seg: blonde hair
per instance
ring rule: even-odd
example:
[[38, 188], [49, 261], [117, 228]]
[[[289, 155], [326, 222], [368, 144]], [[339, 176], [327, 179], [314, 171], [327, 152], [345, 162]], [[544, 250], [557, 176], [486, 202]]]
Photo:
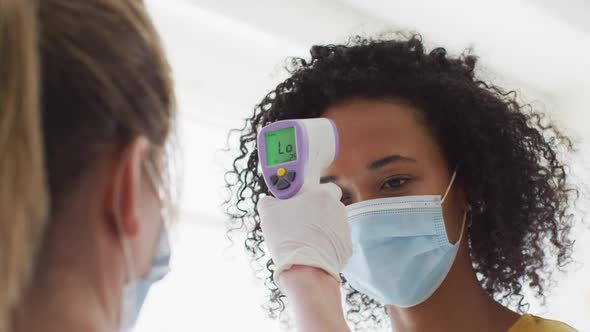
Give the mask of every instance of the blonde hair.
[[109, 149], [122, 147], [138, 135], [144, 136], [160, 147], [165, 145], [174, 115], [174, 104], [170, 71], [162, 51], [158, 36], [141, 2], [137, 0], [86, 0], [82, 1], [60, 0], [1, 0], [0, 7], [0, 332], [9, 327], [9, 314], [35, 270], [37, 252], [52, 216], [59, 212], [66, 197], [92, 168], [99, 157]]

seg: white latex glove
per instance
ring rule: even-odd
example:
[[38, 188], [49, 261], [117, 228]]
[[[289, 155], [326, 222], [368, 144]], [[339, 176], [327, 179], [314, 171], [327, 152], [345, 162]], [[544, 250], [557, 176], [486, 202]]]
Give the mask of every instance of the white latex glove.
[[287, 200], [280, 200], [270, 196], [263, 197], [258, 204], [258, 210], [261, 220], [261, 227], [271, 255], [276, 267], [274, 274], [274, 281], [280, 289], [280, 274], [294, 265], [304, 265], [323, 269], [339, 281], [341, 273], [352, 253], [352, 247], [350, 233], [345, 206], [340, 201], [342, 194], [341, 189], [335, 184], [329, 183], [308, 189]]

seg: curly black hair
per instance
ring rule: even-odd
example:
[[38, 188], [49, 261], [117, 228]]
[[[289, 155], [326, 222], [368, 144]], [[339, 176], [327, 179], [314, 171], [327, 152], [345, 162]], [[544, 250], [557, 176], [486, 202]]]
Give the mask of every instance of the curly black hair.
[[[391, 99], [401, 98], [410, 102], [423, 114], [428, 128], [437, 139], [450, 165], [460, 165], [459, 175], [471, 210], [471, 225], [468, 230], [471, 259], [482, 286], [488, 294], [506, 305], [512, 305], [522, 312], [527, 311], [523, 293], [525, 286], [529, 286], [537, 297], [544, 300], [547, 287], [552, 281], [550, 268], [555, 265], [561, 270], [570, 260], [573, 243], [570, 238], [570, 230], [574, 220], [573, 209], [579, 191], [569, 181], [568, 168], [562, 160], [562, 154], [573, 150], [572, 142], [555, 127], [543, 113], [537, 111], [529, 104], [520, 103], [516, 91], [508, 91], [479, 79], [475, 72], [477, 57], [469, 50], [458, 56], [450, 56], [443, 47], [427, 51], [420, 35], [405, 36], [399, 35], [392, 39], [373, 39], [354, 37], [345, 45], [312, 46], [311, 59], [293, 58], [288, 61], [286, 68], [290, 76], [264, 97], [239, 133], [239, 150], [234, 157], [233, 169], [226, 173], [226, 182], [231, 194], [225, 205], [227, 214], [231, 217], [230, 230], [246, 230], [245, 249], [256, 261], [265, 263], [268, 274], [266, 284], [271, 293], [269, 310], [274, 317], [284, 309], [284, 297], [274, 283], [272, 273], [274, 266], [261, 247], [264, 239], [256, 209], [260, 196], [270, 194], [258, 168], [258, 152], [255, 143], [258, 132], [264, 125], [283, 119], [320, 117], [328, 107], [355, 98]], [[379, 303], [345, 285], [347, 290], [348, 318], [354, 324], [380, 321], [385, 311]]]

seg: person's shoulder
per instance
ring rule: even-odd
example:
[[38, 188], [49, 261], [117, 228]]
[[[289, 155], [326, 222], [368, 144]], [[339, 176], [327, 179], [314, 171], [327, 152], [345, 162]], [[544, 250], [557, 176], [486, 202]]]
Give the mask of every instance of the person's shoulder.
[[512, 327], [508, 332], [579, 332], [573, 328], [565, 323], [559, 321], [546, 319], [531, 315], [523, 315]]

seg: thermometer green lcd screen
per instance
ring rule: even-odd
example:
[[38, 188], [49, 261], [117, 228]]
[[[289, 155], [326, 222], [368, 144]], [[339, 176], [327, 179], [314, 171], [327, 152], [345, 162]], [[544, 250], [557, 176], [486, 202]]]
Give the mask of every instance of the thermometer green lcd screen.
[[265, 135], [267, 164], [267, 166], [271, 166], [296, 160], [297, 158], [295, 128], [292, 127], [266, 132]]

